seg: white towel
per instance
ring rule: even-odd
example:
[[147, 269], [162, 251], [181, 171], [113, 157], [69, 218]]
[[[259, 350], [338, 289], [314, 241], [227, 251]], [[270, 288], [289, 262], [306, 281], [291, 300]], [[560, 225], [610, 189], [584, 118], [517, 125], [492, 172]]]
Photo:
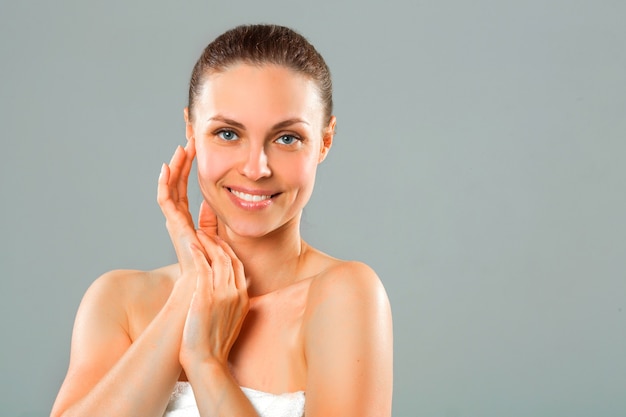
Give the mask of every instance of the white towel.
[[[304, 391], [295, 392], [276, 395], [243, 387], [241, 388], [261, 417], [300, 417], [304, 416], [305, 395]], [[177, 382], [165, 412], [164, 417], [199, 417], [199, 413], [191, 385], [187, 382]]]

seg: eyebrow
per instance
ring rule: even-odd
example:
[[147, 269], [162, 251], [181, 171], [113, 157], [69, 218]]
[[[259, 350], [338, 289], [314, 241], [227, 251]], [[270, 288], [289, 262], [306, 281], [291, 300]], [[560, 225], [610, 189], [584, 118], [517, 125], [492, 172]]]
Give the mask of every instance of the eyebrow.
[[[277, 123], [271, 128], [274, 130], [278, 130], [290, 126], [294, 124], [303, 123], [301, 124], [311, 125], [303, 119], [297, 118], [292, 118]], [[245, 130], [245, 126], [241, 123], [231, 119], [224, 117], [220, 115], [217, 115], [212, 117], [207, 120], [209, 122], [213, 121], [217, 121], [225, 123], [243, 130]]]

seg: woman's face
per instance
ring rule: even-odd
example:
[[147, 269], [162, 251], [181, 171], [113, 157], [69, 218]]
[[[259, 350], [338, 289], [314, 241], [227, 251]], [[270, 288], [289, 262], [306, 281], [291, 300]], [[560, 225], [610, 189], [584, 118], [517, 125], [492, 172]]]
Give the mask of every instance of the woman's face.
[[324, 110], [314, 82], [304, 76], [284, 67], [271, 65], [255, 66], [241, 64], [208, 76], [194, 105], [192, 122], [187, 122], [187, 138], [195, 140], [199, 185], [203, 195], [229, 233], [241, 236], [260, 237], [289, 225], [298, 226], [302, 210], [312, 194], [317, 166], [325, 157], [332, 143], [335, 120], [325, 127], [323, 119]]

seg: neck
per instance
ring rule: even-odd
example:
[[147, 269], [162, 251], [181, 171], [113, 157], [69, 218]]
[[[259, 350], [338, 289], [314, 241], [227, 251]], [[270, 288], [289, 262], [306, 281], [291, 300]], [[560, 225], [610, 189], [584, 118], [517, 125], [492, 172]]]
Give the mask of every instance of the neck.
[[259, 237], [244, 237], [235, 234], [225, 226], [220, 228], [218, 235], [230, 245], [244, 266], [244, 270], [248, 285], [248, 293], [250, 297], [260, 296], [290, 285], [298, 279], [298, 273], [300, 262], [306, 251], [306, 245], [301, 239], [299, 227], [299, 219], [293, 219], [293, 221], [266, 235]]

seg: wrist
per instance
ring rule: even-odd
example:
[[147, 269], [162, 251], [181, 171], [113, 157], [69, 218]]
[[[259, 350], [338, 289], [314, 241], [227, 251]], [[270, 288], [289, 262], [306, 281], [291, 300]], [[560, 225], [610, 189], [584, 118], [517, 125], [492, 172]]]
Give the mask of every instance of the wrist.
[[228, 363], [221, 362], [214, 358], [204, 357], [206, 358], [190, 358], [186, 360], [181, 364], [189, 380], [192, 381], [201, 378], [209, 378], [214, 381], [219, 381], [225, 378], [232, 379], [232, 375], [229, 368]]
[[178, 279], [173, 283], [172, 289], [165, 305], [168, 308], [179, 309], [183, 310], [186, 316], [193, 294], [195, 290], [195, 283], [186, 282], [182, 279]]

